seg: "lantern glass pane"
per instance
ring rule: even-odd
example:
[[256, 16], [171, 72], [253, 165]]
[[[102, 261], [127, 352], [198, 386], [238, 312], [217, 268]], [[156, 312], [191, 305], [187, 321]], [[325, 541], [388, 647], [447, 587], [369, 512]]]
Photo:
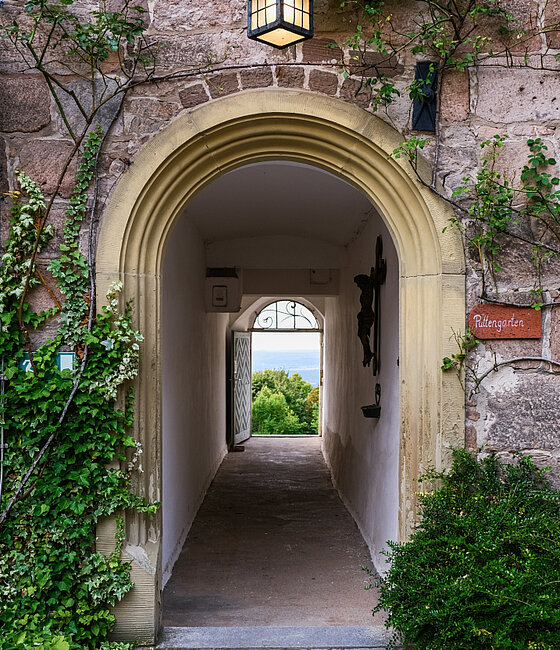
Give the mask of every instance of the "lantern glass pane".
[[266, 24], [268, 24], [273, 23], [276, 19], [277, 18], [276, 11], [276, 6], [277, 5], [273, 4], [272, 5], [268, 5], [266, 11]]
[[309, 0], [285, 0], [283, 14], [284, 21], [299, 27], [309, 30], [310, 28], [310, 11]]
[[305, 37], [281, 28], [278, 28], [267, 33], [257, 36], [258, 40], [268, 43], [277, 47], [285, 47], [287, 46], [305, 39]]
[[288, 2], [287, 1], [284, 5], [283, 16], [284, 21], [291, 24], [294, 24], [295, 20], [295, 12], [293, 6]]

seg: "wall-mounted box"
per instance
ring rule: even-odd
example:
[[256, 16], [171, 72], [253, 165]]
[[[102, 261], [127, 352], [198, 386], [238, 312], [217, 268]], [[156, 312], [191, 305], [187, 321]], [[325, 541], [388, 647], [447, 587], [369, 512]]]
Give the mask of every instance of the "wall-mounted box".
[[237, 268], [207, 268], [206, 272], [205, 287], [205, 307], [207, 312], [220, 312], [231, 313], [240, 311], [242, 292], [242, 284], [241, 271]]

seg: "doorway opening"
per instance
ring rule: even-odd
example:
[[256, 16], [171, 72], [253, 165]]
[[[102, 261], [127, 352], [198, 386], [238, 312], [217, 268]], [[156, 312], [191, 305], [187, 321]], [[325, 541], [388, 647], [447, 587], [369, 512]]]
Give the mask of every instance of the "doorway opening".
[[[297, 437], [323, 429], [313, 453], [339, 490], [369, 552], [380, 552], [387, 540], [397, 538], [398, 513], [399, 406], [398, 355], [399, 339], [398, 258], [389, 230], [371, 200], [350, 183], [316, 166], [292, 161], [274, 160], [247, 164], [223, 174], [201, 189], [186, 205], [167, 241], [162, 274], [163, 298], [162, 359], [163, 383], [163, 542], [164, 579], [177, 594], [184, 588], [175, 578], [182, 569], [191, 529], [209, 486], [215, 481], [216, 469], [235, 463], [226, 451], [246, 446], [246, 458], [254, 457], [256, 468], [260, 462], [250, 431], [270, 439], [274, 433]], [[251, 410], [251, 339], [280, 336], [314, 336], [319, 365], [319, 383], [310, 389], [288, 368], [263, 374], [254, 381], [254, 402]], [[362, 364], [363, 350], [356, 334], [361, 295], [353, 279], [374, 267], [377, 237], [384, 237], [388, 274], [380, 300], [381, 356], [377, 378]], [[260, 445], [259, 449], [270, 461], [266, 476], [272, 481], [270, 503], [289, 501], [296, 516], [307, 497], [313, 504], [313, 492], [302, 489], [294, 502], [293, 486], [314, 485], [306, 473], [290, 478]], [[235, 276], [240, 301], [226, 309], [207, 299], [205, 283], [212, 269], [212, 287], [222, 285], [229, 301], [235, 289], [225, 283]], [[361, 407], [373, 401], [376, 382], [383, 384], [383, 416], [376, 421], [363, 419]], [[267, 501], [262, 504], [263, 512], [244, 514], [238, 502], [224, 502], [236, 512], [273, 524], [276, 518]], [[268, 203], [263, 214], [263, 201], [276, 187], [289, 187], [293, 190]], [[224, 436], [224, 422], [232, 421], [232, 435]], [[229, 389], [232, 411], [227, 414], [225, 398]], [[321, 342], [324, 346], [324, 386], [322, 380]], [[243, 476], [261, 471], [244, 467]], [[327, 503], [339, 498], [334, 488]], [[294, 460], [304, 453], [293, 448]], [[223, 369], [231, 353], [231, 367]], [[286, 525], [295, 529], [295, 523], [286, 519]], [[242, 520], [247, 529], [255, 522]], [[231, 490], [239, 489], [232, 478]], [[301, 197], [313, 197], [303, 204]], [[316, 526], [310, 515], [308, 525]]]
[[[451, 212], [436, 195], [416, 182], [405, 166], [387, 156], [399, 143], [399, 135], [383, 121], [341, 101], [300, 91], [262, 89], [220, 99], [189, 112], [153, 138], [118, 185], [101, 226], [96, 269], [99, 301], [113, 281], [125, 278], [124, 299], [133, 299], [145, 338], [138, 381], [134, 436], [144, 446], [144, 474], [137, 479], [137, 492], [162, 503], [163, 517], [127, 519], [127, 546], [135, 587], [117, 611], [117, 633], [149, 641], [159, 627], [162, 578], [214, 472], [226, 453], [225, 340], [235, 319], [225, 314], [204, 313], [204, 279], [206, 267], [237, 267], [236, 258], [243, 257], [243, 306], [264, 296], [319, 296], [329, 325], [325, 333], [325, 406], [322, 447], [336, 481], [375, 556], [387, 538], [405, 539], [413, 526], [416, 509], [417, 476], [428, 466], [443, 466], [450, 446], [461, 444], [464, 427], [464, 397], [456, 378], [440, 374], [441, 359], [453, 347], [451, 332], [464, 326], [464, 256], [459, 234], [444, 228]], [[394, 243], [390, 271], [392, 329], [381, 323], [382, 332], [393, 332], [398, 356], [387, 350], [384, 368], [391, 373], [382, 383], [382, 417], [389, 413], [392, 425], [363, 420], [359, 407], [373, 400], [370, 374], [363, 368], [355, 344], [356, 314], [354, 273], [366, 274], [373, 261], [371, 239], [377, 227], [384, 228], [383, 241]], [[298, 193], [288, 181], [289, 192], [263, 192], [259, 177], [244, 186], [231, 176], [231, 185], [213, 193], [226, 199], [226, 207], [199, 213], [199, 219], [184, 221], [184, 212], [206, 188], [233, 172], [259, 165], [266, 176], [274, 162], [292, 169], [296, 183], [305, 170], [306, 187]], [[344, 206], [332, 213], [333, 202], [321, 214], [315, 209], [330, 188], [347, 197], [344, 187], [353, 189], [379, 218], [374, 221]], [[278, 231], [277, 198], [284, 194], [297, 197], [297, 209], [281, 214], [282, 231]], [[334, 272], [325, 286], [310, 275], [316, 267]], [[99, 530], [100, 543], [113, 544], [113, 529]], [[398, 390], [390, 392], [387, 384], [395, 377]], [[230, 201], [240, 188], [244, 201]], [[388, 393], [396, 401], [392, 407], [384, 399]], [[358, 372], [364, 381], [357, 389]]]
[[322, 363], [323, 331], [317, 319], [313, 309], [298, 301], [285, 299], [272, 302], [256, 313], [252, 329], [252, 435], [318, 435], [320, 431], [320, 420], [323, 370]]

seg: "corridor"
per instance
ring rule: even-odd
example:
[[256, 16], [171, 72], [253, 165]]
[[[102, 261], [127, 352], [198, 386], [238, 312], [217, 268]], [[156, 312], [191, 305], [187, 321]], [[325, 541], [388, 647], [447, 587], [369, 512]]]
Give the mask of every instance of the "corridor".
[[376, 591], [363, 589], [370, 580], [361, 565], [371, 566], [368, 549], [351, 517], [335, 491], [321, 453], [319, 437], [252, 437], [245, 445], [245, 451], [228, 454], [216, 476], [198, 513], [163, 595], [163, 625], [176, 627], [241, 626], [365, 626], [382, 624], [382, 615], [372, 616], [371, 611], [376, 603]]

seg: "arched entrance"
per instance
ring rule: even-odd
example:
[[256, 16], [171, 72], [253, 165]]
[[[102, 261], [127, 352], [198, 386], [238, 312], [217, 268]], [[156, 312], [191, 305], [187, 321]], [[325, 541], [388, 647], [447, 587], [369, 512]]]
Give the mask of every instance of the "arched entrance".
[[[341, 101], [298, 91], [263, 90], [239, 94], [204, 105], [174, 122], [146, 146], [117, 187], [103, 221], [98, 244], [97, 277], [100, 302], [111, 282], [124, 279], [124, 300], [133, 299], [139, 327], [145, 338], [136, 390], [135, 437], [144, 444], [144, 473], [137, 489], [153, 501], [161, 498], [161, 327], [162, 311], [161, 278], [164, 247], [171, 229], [187, 202], [204, 186], [229, 170], [251, 163], [270, 160], [289, 160], [319, 167], [356, 186], [381, 214], [397, 251], [399, 263], [399, 408], [400, 436], [398, 506], [399, 535], [402, 540], [409, 533], [416, 510], [416, 479], [428, 466], [445, 464], [447, 449], [463, 444], [463, 394], [455, 377], [440, 373], [441, 358], [452, 351], [452, 332], [464, 328], [464, 260], [460, 235], [451, 229], [444, 230], [451, 212], [446, 204], [414, 179], [404, 165], [387, 157], [399, 142], [399, 134], [379, 119]], [[158, 627], [161, 589], [161, 521], [128, 521], [128, 553], [133, 559], [134, 591], [118, 608], [118, 631], [149, 641]], [[110, 526], [99, 531], [100, 545], [110, 540]]]

